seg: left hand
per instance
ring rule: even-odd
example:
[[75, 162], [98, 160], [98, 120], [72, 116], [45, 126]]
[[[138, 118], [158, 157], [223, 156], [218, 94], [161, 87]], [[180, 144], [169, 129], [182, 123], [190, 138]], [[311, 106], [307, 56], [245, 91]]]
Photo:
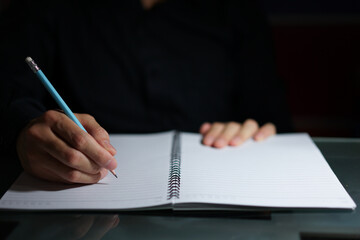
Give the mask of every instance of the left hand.
[[261, 141], [271, 136], [276, 134], [276, 129], [275, 125], [271, 123], [267, 123], [260, 127], [256, 121], [252, 119], [247, 119], [244, 123], [232, 122], [225, 123], [217, 122], [211, 123], [213, 124], [207, 122], [202, 124], [200, 128], [200, 132], [203, 136], [203, 144], [207, 146], [211, 146], [217, 148], [222, 148], [226, 146], [238, 146], [240, 145], [250, 138], [252, 138], [256, 141]]

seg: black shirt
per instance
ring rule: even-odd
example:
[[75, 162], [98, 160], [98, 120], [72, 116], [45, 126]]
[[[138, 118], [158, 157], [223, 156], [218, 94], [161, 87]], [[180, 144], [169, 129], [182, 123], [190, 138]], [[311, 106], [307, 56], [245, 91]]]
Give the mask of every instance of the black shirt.
[[28, 1], [17, 13], [22, 18], [5, 18], [4, 25], [6, 36], [1, 43], [0, 61], [3, 75], [2, 81], [2, 113], [7, 139], [14, 138], [29, 120], [40, 115], [48, 109], [58, 108], [39, 81], [24, 62], [25, 57], [30, 56], [35, 60], [74, 112], [91, 114], [110, 133], [154, 132], [175, 129], [186, 131], [197, 131], [204, 121], [243, 121], [248, 118], [253, 118], [261, 123], [274, 122], [280, 132], [289, 130], [289, 117], [287, 113], [282, 84], [276, 76], [270, 38], [264, 17], [254, 1], [226, 0], [168, 0], [147, 11], [142, 8], [139, 0], [105, 0], [99, 1], [67, 0], [53, 1]]

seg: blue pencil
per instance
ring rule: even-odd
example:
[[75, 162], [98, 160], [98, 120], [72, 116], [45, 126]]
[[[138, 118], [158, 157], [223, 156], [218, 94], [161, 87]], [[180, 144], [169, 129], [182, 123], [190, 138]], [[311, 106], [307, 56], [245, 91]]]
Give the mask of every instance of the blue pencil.
[[[80, 122], [73, 113], [62, 98], [55, 89], [42, 71], [33, 60], [31, 57], [27, 57], [25, 60], [32, 70], [37, 76], [59, 106], [71, 120], [73, 120], [80, 128], [86, 132], [87, 132]], [[112, 170], [110, 170], [111, 173], [116, 177], [117, 177], [116, 173]]]
[[78, 126], [86, 132], [87, 132], [80, 122], [75, 116], [71, 110], [67, 105], [47, 78], [42, 71], [32, 59], [33, 58], [28, 57], [27, 56], [26, 61], [30, 67], [37, 76], [48, 91], [60, 107], [70, 119], [74, 121]]

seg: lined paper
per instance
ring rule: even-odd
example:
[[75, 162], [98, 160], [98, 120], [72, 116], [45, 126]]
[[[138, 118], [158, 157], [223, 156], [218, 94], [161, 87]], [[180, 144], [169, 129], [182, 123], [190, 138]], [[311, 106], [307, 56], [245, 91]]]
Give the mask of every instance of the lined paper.
[[355, 208], [355, 204], [342, 186], [318, 149], [307, 134], [288, 134], [278, 135], [262, 142], [247, 141], [242, 147], [229, 147], [220, 150], [204, 146], [200, 143], [201, 137], [197, 134], [184, 133], [182, 137], [181, 189], [180, 198], [176, 203], [205, 203], [232, 204], [248, 206], [307, 208]]
[[138, 208], [155, 206], [170, 203], [167, 199], [167, 185], [173, 132], [165, 132], [167, 133], [139, 135], [111, 135], [111, 143], [117, 150], [116, 158], [118, 162], [118, 166], [116, 170], [118, 179], [109, 173], [103, 180], [96, 184], [90, 185], [69, 185], [47, 182], [36, 179], [24, 173], [20, 177], [7, 193], [3, 197], [0, 203], [0, 208], [27, 209], [53, 209], [57, 210], [70, 209], [119, 209]]
[[242, 147], [227, 147], [221, 150], [203, 146], [200, 134], [181, 133], [181, 178], [179, 199], [167, 200], [172, 141], [174, 132], [138, 135], [111, 135], [111, 142], [117, 150], [116, 158], [118, 162], [117, 173], [118, 179], [110, 174], [97, 184], [89, 185], [69, 185], [48, 182], [36, 179], [24, 173], [19, 178], [0, 200], [0, 209], [55, 210], [112, 210], [152, 208], [171, 208], [175, 202], [175, 210], [180, 209], [185, 205], [194, 209], [214, 209], [218, 208], [239, 209], [243, 207], [308, 208], [331, 208], [354, 209], [356, 206], [339, 181], [318, 149], [307, 134], [282, 134], [274, 136], [262, 142], [247, 141]]

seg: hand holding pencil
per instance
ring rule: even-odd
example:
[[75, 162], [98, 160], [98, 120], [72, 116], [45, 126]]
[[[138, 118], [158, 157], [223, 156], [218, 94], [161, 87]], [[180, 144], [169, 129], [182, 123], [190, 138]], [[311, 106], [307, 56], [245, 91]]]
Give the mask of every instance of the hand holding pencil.
[[[21, 132], [17, 140], [17, 150], [21, 163], [25, 170], [33, 175], [43, 179], [60, 182], [73, 183], [95, 183], [107, 175], [109, 169], [116, 176], [114, 169], [118, 166], [114, 157], [116, 150], [110, 145], [108, 133], [97, 123], [93, 117], [87, 114], [74, 114], [68, 109], [73, 116], [70, 117], [66, 108], [59, 104], [64, 111], [68, 116], [56, 110], [50, 110], [46, 112], [41, 116], [31, 121]], [[37, 69], [35, 69], [38, 76], [44, 73], [35, 65]], [[27, 63], [31, 60], [27, 58]], [[75, 118], [79, 122], [74, 121]]]

